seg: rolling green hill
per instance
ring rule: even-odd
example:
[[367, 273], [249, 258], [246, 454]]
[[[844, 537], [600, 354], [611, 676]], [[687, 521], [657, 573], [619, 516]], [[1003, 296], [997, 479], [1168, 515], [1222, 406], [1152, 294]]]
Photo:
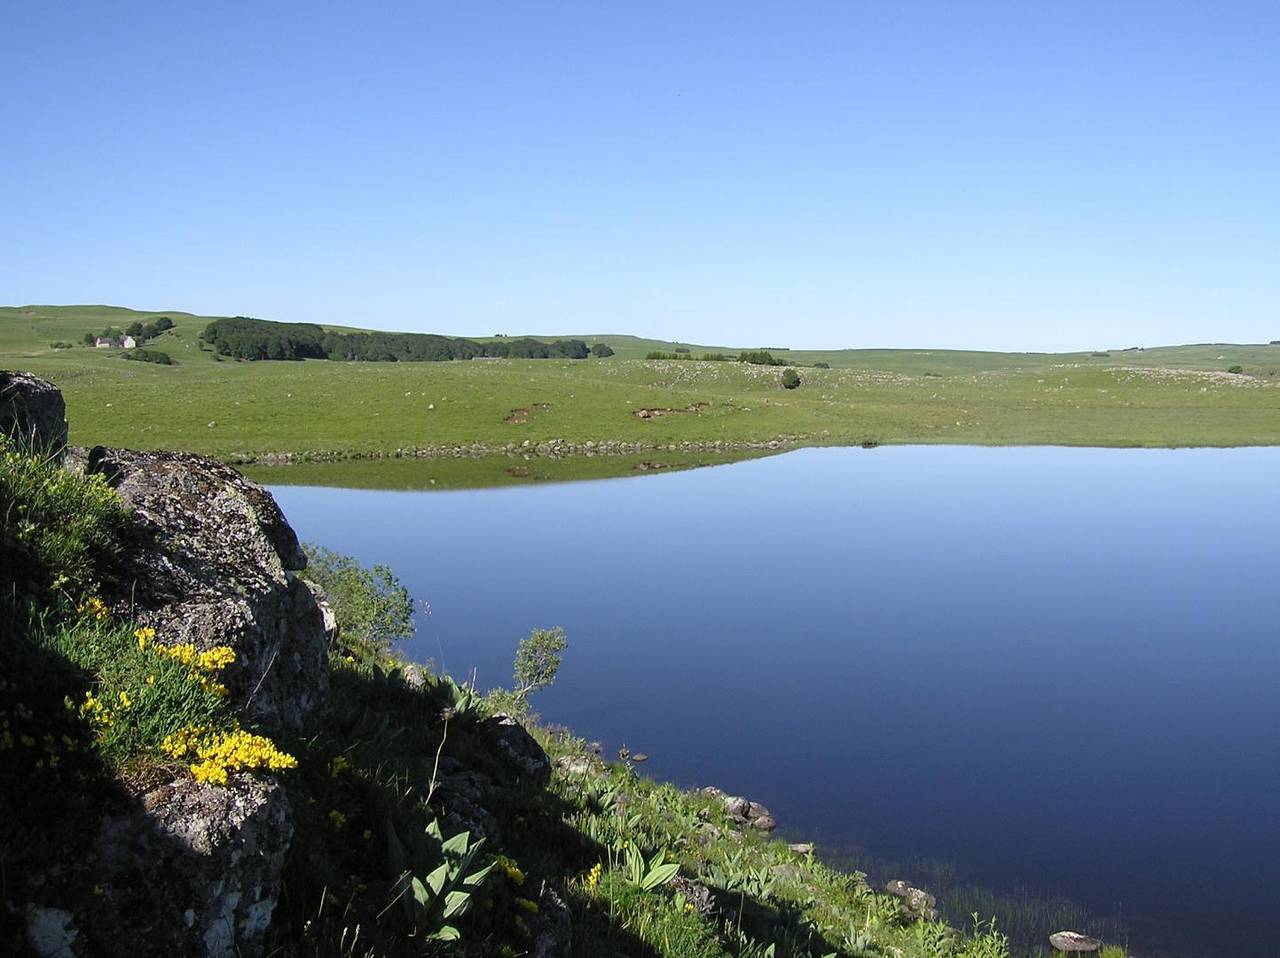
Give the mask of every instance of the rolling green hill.
[[[617, 355], [605, 360], [492, 360], [442, 363], [236, 362], [216, 357], [198, 338], [211, 317], [173, 311], [137, 311], [105, 306], [0, 307], [0, 366], [30, 370], [59, 384], [69, 405], [73, 442], [195, 450], [243, 462], [281, 453], [298, 458], [450, 453], [459, 446], [474, 454], [559, 440], [575, 445], [625, 444], [628, 453], [779, 444], [928, 443], [1122, 445], [1240, 445], [1280, 443], [1280, 345], [1188, 345], [1088, 354], [1004, 353], [942, 350], [778, 351], [801, 370], [800, 389], [780, 389], [781, 367], [641, 359], [650, 350], [737, 351], [720, 347], [607, 335], [576, 335], [585, 341], [609, 343]], [[85, 348], [53, 349], [54, 341], [79, 343], [85, 333], [164, 315], [176, 325], [146, 345], [172, 355], [173, 367], [121, 361], [119, 351]], [[829, 362], [831, 369], [806, 368], [813, 362]]]

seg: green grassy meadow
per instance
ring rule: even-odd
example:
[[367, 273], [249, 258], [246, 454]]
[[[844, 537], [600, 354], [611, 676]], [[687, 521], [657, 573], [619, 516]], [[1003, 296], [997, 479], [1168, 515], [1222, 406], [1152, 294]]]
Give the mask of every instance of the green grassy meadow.
[[[1216, 446], [1280, 444], [1280, 345], [1198, 345], [1093, 354], [1026, 354], [928, 350], [789, 351], [776, 353], [795, 361], [804, 383], [796, 391], [779, 388], [782, 367], [640, 359], [650, 349], [672, 350], [680, 344], [616, 336], [582, 336], [614, 347], [616, 356], [601, 360], [483, 360], [435, 363], [243, 362], [220, 360], [197, 339], [210, 318], [168, 311], [142, 313], [115, 307], [0, 307], [0, 366], [30, 370], [55, 382], [66, 395], [72, 443], [192, 450], [244, 462], [278, 453], [306, 457], [387, 455], [399, 450], [444, 452], [463, 445], [486, 453], [552, 441], [637, 444], [640, 449], [720, 443], [727, 449], [774, 441], [799, 445], [886, 443], [1043, 444], [1118, 446]], [[118, 352], [79, 346], [83, 333], [164, 315], [176, 325], [146, 346], [170, 353], [174, 366], [122, 361]], [[689, 344], [691, 352], [731, 350]], [[56, 341], [76, 343], [70, 350], [50, 347]], [[660, 411], [647, 419], [636, 415], [641, 409]], [[805, 366], [820, 361], [830, 370]]]

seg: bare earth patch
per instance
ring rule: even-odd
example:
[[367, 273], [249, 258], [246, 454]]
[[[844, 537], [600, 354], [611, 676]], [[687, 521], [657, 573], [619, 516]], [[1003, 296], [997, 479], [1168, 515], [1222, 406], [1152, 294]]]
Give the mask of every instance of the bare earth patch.
[[682, 409], [677, 409], [666, 407], [647, 407], [634, 410], [633, 415], [637, 418], [647, 420], [664, 416], [681, 415], [698, 412], [702, 409], [708, 407], [710, 403], [702, 402], [696, 402]]
[[530, 419], [537, 415], [550, 409], [552, 405], [545, 403], [536, 403], [529, 407], [516, 407], [512, 409], [508, 416], [504, 417], [504, 422], [511, 425], [518, 425], [527, 423]]

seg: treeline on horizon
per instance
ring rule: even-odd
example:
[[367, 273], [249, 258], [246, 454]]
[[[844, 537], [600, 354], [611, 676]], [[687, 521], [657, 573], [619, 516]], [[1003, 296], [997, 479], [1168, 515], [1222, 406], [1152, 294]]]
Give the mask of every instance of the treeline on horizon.
[[526, 337], [480, 342], [464, 338], [418, 333], [327, 331], [315, 324], [275, 322], [247, 317], [214, 319], [200, 336], [221, 355], [242, 360], [288, 360], [321, 359], [376, 362], [421, 362], [491, 358], [553, 358], [584, 359], [591, 355], [601, 357], [612, 355], [612, 350], [603, 343], [589, 349], [584, 341], [576, 339], [545, 342]]

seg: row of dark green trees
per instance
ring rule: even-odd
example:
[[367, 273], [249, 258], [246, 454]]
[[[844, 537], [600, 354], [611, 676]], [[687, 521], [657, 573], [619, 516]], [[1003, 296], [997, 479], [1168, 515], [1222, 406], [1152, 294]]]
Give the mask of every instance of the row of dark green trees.
[[216, 319], [207, 326], [201, 338], [222, 355], [243, 360], [297, 360], [316, 358], [353, 361], [404, 362], [463, 360], [478, 358], [555, 358], [584, 359], [591, 355], [601, 357], [612, 355], [612, 350], [602, 343], [590, 349], [584, 341], [576, 339], [545, 342], [530, 338], [514, 338], [480, 342], [468, 339], [430, 334], [383, 332], [346, 332], [328, 331], [314, 324], [272, 322], [248, 317]]

